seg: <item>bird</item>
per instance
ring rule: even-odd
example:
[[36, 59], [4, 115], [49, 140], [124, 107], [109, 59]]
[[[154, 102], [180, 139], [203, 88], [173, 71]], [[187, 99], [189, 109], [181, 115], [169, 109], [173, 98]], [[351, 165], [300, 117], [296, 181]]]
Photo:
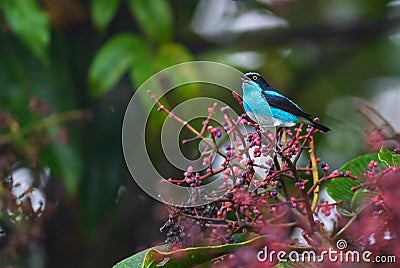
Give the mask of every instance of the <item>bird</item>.
[[241, 76], [243, 93], [243, 106], [247, 115], [262, 128], [267, 128], [272, 126], [281, 128], [294, 126], [298, 123], [306, 123], [323, 132], [327, 132], [331, 129], [310, 118], [310, 114], [306, 113], [294, 102], [275, 89], [259, 74], [255, 72], [249, 72]]

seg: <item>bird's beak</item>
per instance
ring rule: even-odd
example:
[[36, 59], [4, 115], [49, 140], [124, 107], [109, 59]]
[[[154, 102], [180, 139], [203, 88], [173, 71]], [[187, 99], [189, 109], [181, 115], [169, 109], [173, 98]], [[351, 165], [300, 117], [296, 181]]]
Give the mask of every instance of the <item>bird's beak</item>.
[[239, 77], [241, 78], [239, 79], [241, 79], [243, 83], [247, 83], [251, 81], [250, 78], [244, 75], [243, 75]]

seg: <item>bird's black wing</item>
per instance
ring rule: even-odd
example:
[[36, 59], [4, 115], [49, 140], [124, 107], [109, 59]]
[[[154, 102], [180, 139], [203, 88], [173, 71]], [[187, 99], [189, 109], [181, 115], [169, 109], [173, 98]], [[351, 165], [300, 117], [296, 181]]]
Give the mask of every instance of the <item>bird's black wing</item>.
[[263, 96], [269, 104], [271, 106], [275, 108], [277, 108], [290, 113], [294, 115], [304, 117], [311, 120], [310, 116], [311, 115], [304, 112], [295, 104], [292, 101], [275, 91], [271, 92], [271, 93], [264, 91], [263, 92]]
[[322, 131], [323, 132], [327, 132], [331, 129], [313, 120], [312, 119], [309, 114], [308, 114], [304, 112], [294, 103], [289, 99], [285, 97], [279, 93], [275, 91], [265, 91], [265, 89], [262, 93], [263, 98], [264, 97], [271, 107], [277, 108], [295, 115], [298, 116], [302, 117], [309, 121], [309, 122], [313, 127], [318, 129]]

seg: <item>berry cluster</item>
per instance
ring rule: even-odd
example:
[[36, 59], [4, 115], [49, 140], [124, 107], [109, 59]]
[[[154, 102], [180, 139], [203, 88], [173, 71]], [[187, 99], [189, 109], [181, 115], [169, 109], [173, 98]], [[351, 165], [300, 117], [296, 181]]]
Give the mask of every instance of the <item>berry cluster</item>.
[[[195, 138], [183, 141], [184, 143], [199, 139], [206, 141], [211, 139], [214, 144], [208, 144], [202, 153], [204, 169], [203, 173], [193, 172], [192, 166], [183, 172], [183, 179], [168, 179], [169, 182], [190, 187], [202, 186], [219, 175], [223, 177], [224, 184], [219, 190], [224, 193], [222, 197], [207, 205], [190, 208], [177, 207], [166, 205], [169, 211], [169, 219], [163, 229], [167, 231], [167, 241], [172, 243], [172, 249], [200, 245], [218, 245], [238, 242], [238, 235], [243, 234], [266, 235], [265, 244], [272, 248], [280, 243], [281, 249], [288, 247], [283, 245], [296, 245], [297, 241], [291, 237], [293, 228], [301, 229], [299, 233], [312, 248], [328, 248], [333, 240], [319, 217], [328, 217], [336, 213], [336, 209], [343, 201], [330, 203], [319, 198], [320, 185], [324, 182], [336, 178], [358, 179], [348, 170], [330, 170], [330, 165], [314, 155], [314, 138], [320, 132], [311, 126], [301, 124], [293, 130], [281, 130], [275, 131], [262, 130], [245, 115], [236, 117], [230, 116], [230, 107], [221, 108], [225, 120], [220, 128], [209, 125], [211, 116], [215, 113], [216, 105], [209, 108], [209, 117], [203, 123], [203, 128], [200, 132], [194, 131]], [[382, 174], [377, 174], [378, 162], [371, 161], [365, 174], [367, 181], [357, 188], [364, 188], [382, 194], [394, 180], [382, 183]], [[376, 207], [370, 215], [392, 215], [389, 208], [399, 210], [393, 201], [398, 199], [394, 196], [378, 194], [371, 197]], [[233, 264], [243, 263], [243, 256], [236, 254], [230, 254], [227, 262]], [[154, 98], [160, 109], [179, 122], [185, 122], [166, 109]], [[389, 216], [379, 217], [379, 221], [387, 220], [380, 230], [387, 231], [390, 226]], [[231, 140], [229, 145], [220, 145], [217, 140], [227, 134]], [[336, 234], [352, 229], [340, 219], [335, 226], [345, 226]], [[216, 155], [224, 159], [218, 167], [212, 162]], [[389, 169], [388, 174], [395, 171]], [[358, 234], [364, 230], [358, 230]], [[400, 234], [395, 233], [399, 238]]]

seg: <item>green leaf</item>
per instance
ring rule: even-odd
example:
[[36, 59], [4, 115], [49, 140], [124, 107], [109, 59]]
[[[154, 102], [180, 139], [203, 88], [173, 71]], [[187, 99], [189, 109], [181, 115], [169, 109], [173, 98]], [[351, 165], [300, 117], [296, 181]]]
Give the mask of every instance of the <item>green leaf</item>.
[[113, 266], [113, 268], [128, 268], [139, 267], [143, 267], [144, 261], [148, 252], [152, 249], [154, 249], [155, 248], [151, 248], [144, 250], [132, 256], [125, 259]]
[[[150, 77], [159, 71], [160, 71], [173, 65], [185, 62], [192, 61], [193, 57], [191, 53], [182, 45], [177, 43], [168, 43], [161, 45], [156, 56], [147, 51], [145, 51], [139, 55], [137, 57], [133, 63], [132, 69], [130, 75], [131, 80], [134, 85], [138, 87], [143, 83]], [[179, 82], [183, 77], [181, 76], [185, 75], [184, 79], [187, 79], [187, 75], [195, 76], [189, 72], [188, 68], [185, 74], [178, 74], [177, 77], [169, 77], [167, 78], [175, 82]]]
[[334, 178], [336, 179], [332, 179], [331, 183], [327, 186], [327, 193], [336, 201], [344, 200], [344, 204], [337, 206], [343, 208], [347, 213], [345, 212], [346, 215], [351, 215], [354, 210], [352, 209], [351, 205], [351, 201], [355, 192], [351, 190], [354, 187], [359, 185], [361, 181], [357, 180], [353, 180], [349, 178]]
[[167, 0], [128, 0], [129, 7], [131, 12], [144, 33], [152, 40], [159, 42], [167, 41], [171, 38], [172, 28], [172, 24], [173, 16], [171, 8]]
[[[133, 63], [129, 75], [130, 80], [136, 89], [140, 87], [145, 81], [157, 72], [156, 64], [154, 59], [154, 55], [152, 55], [148, 52], [144, 52], [137, 57]], [[158, 95], [161, 95], [162, 91], [161, 89], [162, 87], [160, 79], [153, 79], [148, 81], [145, 88], [151, 90]], [[144, 107], [151, 107], [154, 105], [154, 101], [150, 98], [146, 90], [144, 90], [135, 92], [137, 93]]]
[[142, 267], [153, 267], [176, 268], [192, 267], [211, 260], [215, 258], [233, 251], [239, 248], [246, 247], [258, 247], [266, 236], [259, 236], [257, 237], [240, 243], [220, 245], [218, 246], [209, 246], [188, 248], [172, 251], [166, 250], [166, 246], [164, 244], [164, 248], [154, 247], [138, 253], [116, 264], [113, 268]]
[[241, 233], [233, 234], [232, 237], [233, 241], [237, 243], [241, 243], [255, 238], [259, 237], [259, 235], [253, 232], [244, 232], [246, 233]]
[[162, 45], [161, 45], [158, 52], [157, 56], [157, 60], [158, 66], [160, 70], [164, 68], [166, 68], [176, 64], [192, 61], [194, 57], [191, 53], [186, 47], [181, 44], [177, 43], [166, 43]]
[[351, 171], [352, 175], [359, 177], [356, 181], [350, 178], [335, 178], [331, 180], [327, 187], [327, 193], [336, 201], [343, 200], [343, 204], [337, 207], [339, 213], [345, 216], [351, 216], [359, 211], [361, 205], [364, 206], [365, 189], [359, 189], [356, 191], [352, 191], [351, 189], [356, 186], [360, 185], [364, 180], [364, 174], [368, 169], [368, 165], [371, 160], [376, 161], [380, 163], [381, 166], [385, 164], [379, 160], [378, 155], [374, 153], [360, 156], [350, 161], [341, 167], [339, 170], [345, 172], [348, 170]]
[[96, 55], [89, 69], [89, 80], [91, 92], [93, 96], [98, 97], [108, 92], [132, 66], [134, 60], [147, 50], [147, 47], [141, 39], [130, 33], [122, 33], [111, 38], [100, 50]]
[[120, 3], [120, 0], [92, 0], [90, 8], [90, 12], [92, 20], [94, 24], [99, 31], [104, 31], [112, 19], [114, 17]]
[[66, 186], [67, 191], [70, 193], [76, 193], [83, 169], [81, 156], [77, 150], [73, 147], [67, 144], [57, 143], [53, 143], [52, 148], [57, 164], [55, 171], [55, 175], [59, 173]]
[[352, 217], [354, 214], [354, 212], [350, 211], [346, 208], [343, 206], [337, 206], [336, 208], [340, 215], [348, 217]]
[[39, 8], [36, 0], [0, 0], [0, 7], [4, 12], [5, 19], [12, 30], [25, 45], [40, 59], [45, 60], [46, 52], [46, 48], [50, 40], [50, 32], [47, 14]]
[[[157, 54], [156, 58], [157, 66], [161, 69], [167, 68], [174, 65], [178, 64], [192, 61], [194, 58], [190, 51], [184, 46], [178, 43], [166, 43], [161, 45]], [[167, 79], [174, 85], [187, 83], [189, 81], [198, 81], [199, 78], [198, 71], [190, 65], [185, 65], [184, 69], [183, 67], [179, 68], [180, 72], [172, 72], [170, 76]], [[183, 85], [184, 90], [178, 90], [179, 93], [176, 100], [184, 100], [189, 99], [197, 95], [199, 88], [199, 83], [192, 83]]]
[[386, 165], [381, 161], [380, 161], [377, 153], [371, 153], [373, 154], [368, 154], [362, 155], [353, 159], [342, 166], [339, 170], [344, 172], [348, 170], [350, 170], [353, 176], [357, 176], [359, 181], [364, 181], [364, 174], [368, 169], [368, 165], [372, 160], [377, 162], [381, 165], [379, 166]]
[[[160, 71], [173, 65], [193, 60], [193, 56], [183, 45], [176, 43], [168, 43], [161, 45], [158, 51], [155, 55], [147, 51], [145, 51], [136, 57], [133, 63], [130, 73], [130, 78], [133, 85], [137, 88], [143, 84], [150, 77]], [[162, 83], [178, 84], [184, 81], [196, 81], [197, 76], [195, 71], [189, 67], [179, 72], [172, 72], [169, 77], [156, 76], [158, 78], [147, 81], [146, 88], [151, 89], [155, 94], [161, 93]], [[139, 95], [142, 100], [143, 104], [150, 108], [154, 103], [145, 91], [142, 95]], [[189, 96], [193, 96], [193, 91], [186, 90], [187, 94], [192, 94]], [[195, 84], [189, 86], [192, 88], [196, 88], [199, 86]]]
[[[150, 53], [142, 53], [142, 54], [138, 56], [134, 62], [133, 62], [131, 71], [130, 72], [130, 79], [133, 85], [137, 88], [142, 84], [149, 78], [157, 72], [156, 64], [155, 64], [154, 60], [154, 56], [150, 55]], [[158, 84], [157, 87], [158, 89]]]
[[382, 146], [378, 154], [380, 160], [386, 163], [386, 165], [393, 167], [397, 167], [400, 166], [400, 155], [390, 151], [384, 147]]
[[360, 189], [355, 192], [353, 196], [350, 204], [352, 211], [359, 213], [357, 212], [359, 212], [371, 203], [371, 199], [378, 194], [365, 189]]
[[69, 143], [67, 144], [58, 142], [55, 137], [55, 132], [57, 131], [57, 127], [50, 127], [49, 130], [49, 135], [53, 141], [45, 147], [41, 148], [39, 155], [42, 165], [49, 166], [51, 171], [52, 175], [58, 178], [63, 181], [69, 194], [73, 194], [77, 191], [79, 184], [80, 179], [82, 175], [83, 167], [83, 161], [80, 153], [74, 145]]
[[272, 267], [274, 268], [289, 268], [296, 267], [292, 262], [288, 261], [289, 262], [280, 262], [277, 264]]

